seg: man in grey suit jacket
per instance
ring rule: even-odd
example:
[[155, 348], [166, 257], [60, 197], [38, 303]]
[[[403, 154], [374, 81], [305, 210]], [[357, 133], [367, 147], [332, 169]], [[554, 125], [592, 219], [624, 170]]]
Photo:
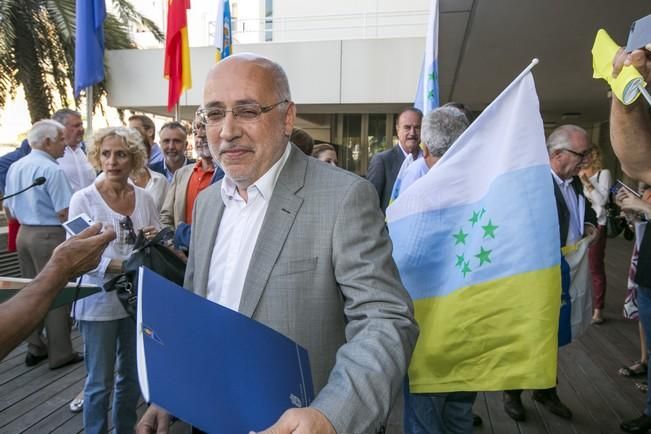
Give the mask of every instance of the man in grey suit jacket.
[[398, 143], [391, 149], [378, 153], [371, 159], [367, 174], [367, 178], [375, 187], [379, 196], [381, 209], [385, 212], [390, 200], [393, 187], [401, 166], [407, 155], [413, 153], [418, 154], [420, 139], [420, 133], [422, 117], [422, 112], [416, 108], [412, 107], [404, 110], [397, 116], [396, 129], [398, 137]]
[[[251, 54], [238, 54], [222, 60], [209, 73], [204, 90], [204, 114], [211, 151], [226, 173], [225, 178], [200, 194], [195, 204], [193, 229], [185, 286], [196, 293], [252, 317], [296, 341], [309, 351], [316, 396], [310, 407], [287, 410], [273, 427], [273, 433], [374, 433], [382, 430], [393, 402], [397, 398], [418, 332], [413, 316], [413, 306], [401, 283], [391, 255], [391, 247], [373, 186], [361, 178], [302, 154], [289, 140], [296, 114], [285, 73], [277, 63]], [[161, 410], [152, 405], [139, 425], [139, 432], [152, 432], [166, 423]]]

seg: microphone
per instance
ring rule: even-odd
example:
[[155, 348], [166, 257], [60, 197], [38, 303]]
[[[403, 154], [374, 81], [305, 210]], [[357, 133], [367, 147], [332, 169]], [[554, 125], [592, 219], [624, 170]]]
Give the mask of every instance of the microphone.
[[2, 200], [6, 200], [7, 199], [18, 195], [36, 186], [42, 185], [46, 182], [46, 178], [41, 176], [33, 180], [32, 184], [29, 186], [17, 192], [3, 197]]

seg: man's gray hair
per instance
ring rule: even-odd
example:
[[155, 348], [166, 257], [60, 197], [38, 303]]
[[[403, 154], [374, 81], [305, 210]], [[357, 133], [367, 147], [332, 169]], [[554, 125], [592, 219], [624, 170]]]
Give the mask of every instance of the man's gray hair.
[[49, 139], [56, 142], [59, 131], [63, 132], [64, 127], [61, 123], [51, 119], [45, 119], [35, 122], [27, 135], [28, 142], [32, 148], [41, 149], [45, 143], [46, 139]]
[[423, 117], [421, 132], [421, 138], [430, 153], [435, 157], [441, 157], [470, 124], [465, 114], [460, 110], [454, 107], [449, 106], [445, 106], [433, 110]]
[[58, 110], [52, 115], [51, 119], [55, 120], [63, 125], [65, 125], [66, 119], [70, 116], [80, 117], [81, 119], [81, 114], [78, 112], [74, 110], [66, 108], [65, 108]]
[[562, 149], [572, 149], [572, 136], [578, 134], [588, 137], [586, 130], [578, 126], [570, 124], [566, 124], [558, 127], [550, 134], [546, 142], [548, 153], [550, 154], [554, 151]]

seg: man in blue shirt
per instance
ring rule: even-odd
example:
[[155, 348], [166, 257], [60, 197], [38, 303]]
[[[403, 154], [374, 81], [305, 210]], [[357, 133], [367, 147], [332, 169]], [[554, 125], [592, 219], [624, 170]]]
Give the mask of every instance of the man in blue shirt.
[[[7, 174], [6, 187], [7, 192], [16, 192], [28, 187], [39, 177], [45, 177], [45, 183], [30, 189], [21, 194], [6, 200], [4, 204], [7, 216], [16, 218], [22, 225], [17, 240], [17, 247], [22, 276], [26, 278], [34, 278], [46, 264], [55, 248], [66, 239], [65, 232], [60, 224], [68, 219], [68, 207], [72, 194], [72, 190], [65, 174], [55, 159], [63, 156], [65, 148], [63, 132], [64, 126], [54, 120], [42, 120], [34, 124], [28, 134], [28, 140], [32, 148], [30, 154], [11, 165]], [[48, 357], [51, 370], [60, 367], [83, 360], [81, 355], [73, 351], [70, 336], [70, 327], [69, 306], [63, 306], [49, 311], [44, 323], [47, 333], [47, 344], [41, 337], [42, 326], [36, 329], [28, 339], [28, 350], [25, 361], [26, 365], [33, 366]]]

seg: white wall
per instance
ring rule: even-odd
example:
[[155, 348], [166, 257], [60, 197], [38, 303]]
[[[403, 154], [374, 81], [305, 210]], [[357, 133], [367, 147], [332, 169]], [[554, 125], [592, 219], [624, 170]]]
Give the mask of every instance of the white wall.
[[[235, 52], [251, 51], [269, 57], [283, 65], [288, 75], [294, 101], [300, 104], [335, 104], [406, 103], [413, 101], [424, 44], [424, 38], [397, 38], [336, 41], [326, 41], [244, 44], [234, 46]], [[106, 52], [106, 62], [110, 71], [108, 82], [109, 105], [116, 107], [149, 107], [166, 105], [168, 84], [162, 77], [163, 63], [163, 49], [158, 49], [144, 50], [116, 50]], [[203, 83], [209, 69], [214, 63], [214, 49], [210, 47], [191, 48], [193, 88], [182, 97], [182, 105], [196, 106], [201, 103]]]

